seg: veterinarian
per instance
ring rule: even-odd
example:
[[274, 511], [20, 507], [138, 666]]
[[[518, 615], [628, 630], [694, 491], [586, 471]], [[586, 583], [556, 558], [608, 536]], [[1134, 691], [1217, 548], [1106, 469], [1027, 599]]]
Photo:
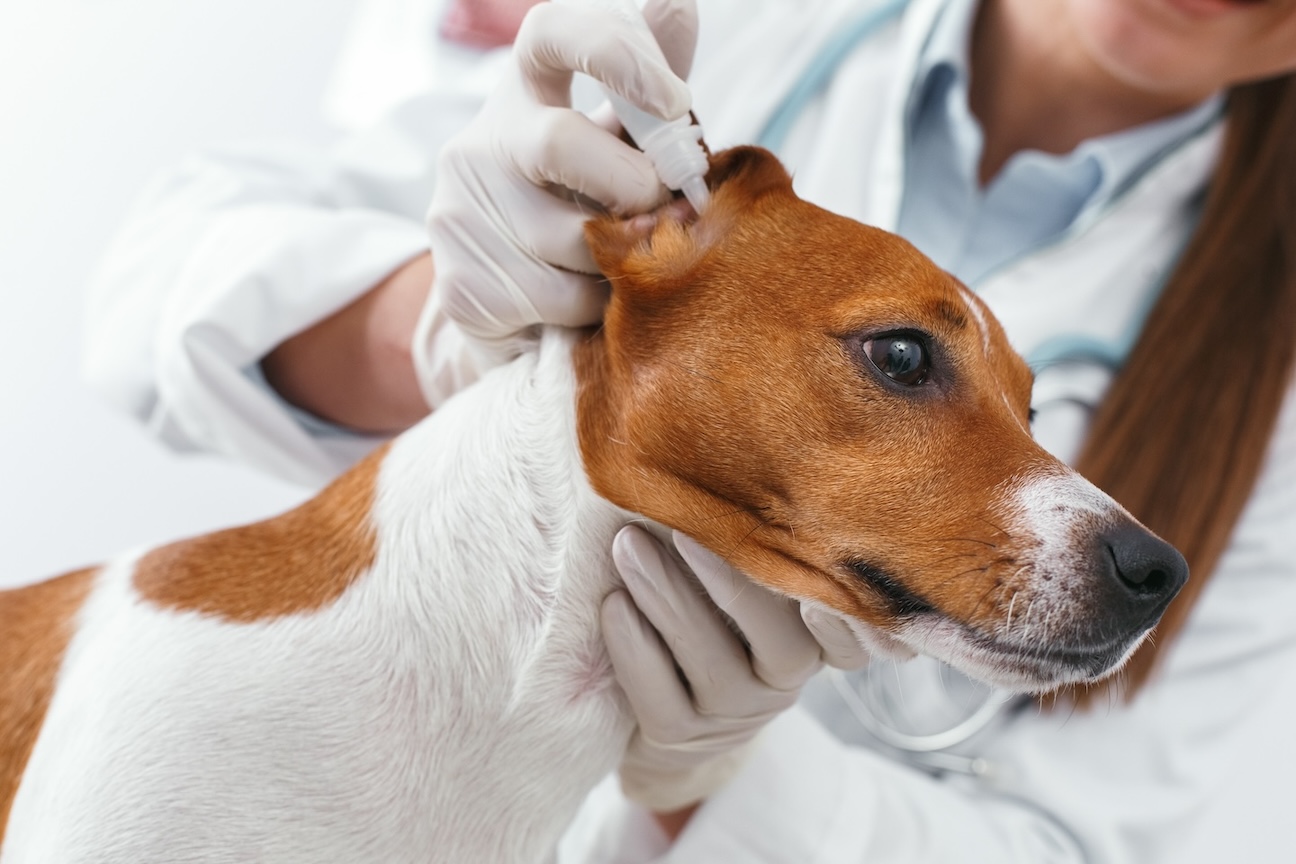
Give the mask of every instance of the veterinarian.
[[[645, 160], [566, 107], [568, 69], [589, 68], [649, 111], [676, 116], [693, 107], [713, 149], [753, 141], [773, 148], [794, 172], [800, 195], [843, 214], [897, 231], [981, 293], [1037, 372], [1035, 434], [1185, 552], [1194, 577], [1118, 685], [1064, 697], [1059, 706], [1004, 699], [924, 660], [813, 677], [818, 649], [839, 665], [857, 665], [858, 652], [820, 627], [807, 629], [794, 606], [744, 635], [754, 646], [803, 652], [799, 672], [769, 684], [679, 571], [642, 532], [623, 532], [615, 553], [628, 587], [603, 608], [612, 658], [641, 725], [621, 772], [593, 793], [562, 846], [561, 861], [802, 862], [1153, 862], [1182, 860], [1190, 829], [1245, 734], [1245, 717], [1296, 662], [1296, 401], [1290, 396], [1296, 315], [1296, 1], [1266, 0], [826, 0], [812, 4], [715, 0], [651, 2], [647, 13], [675, 74], [613, 39], [606, 19], [573, 7], [533, 13], [513, 54], [521, 3], [373, 2], [374, 14], [348, 51], [332, 107], [366, 127], [333, 153], [234, 151], [192, 160], [157, 185], [112, 248], [96, 285], [86, 366], [103, 391], [176, 448], [220, 451], [296, 481], [317, 485], [472, 382], [495, 355], [517, 349], [532, 324], [594, 322], [603, 301], [579, 233], [591, 199], [621, 213], [648, 209], [665, 199]], [[423, 222], [430, 200], [439, 226], [435, 268]], [[690, 565], [716, 573], [723, 563], [686, 545]], [[707, 669], [683, 689], [667, 646], [683, 669]], [[426, 81], [382, 69], [429, 69]]]

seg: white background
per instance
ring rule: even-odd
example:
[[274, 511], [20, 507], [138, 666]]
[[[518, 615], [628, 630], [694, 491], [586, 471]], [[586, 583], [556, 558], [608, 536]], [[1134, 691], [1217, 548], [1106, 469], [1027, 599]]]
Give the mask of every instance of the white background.
[[[25, 582], [101, 559], [121, 549], [245, 521], [284, 509], [306, 493], [216, 458], [169, 455], [130, 423], [99, 404], [78, 380], [80, 299], [89, 273], [135, 193], [151, 173], [197, 148], [233, 141], [286, 139], [324, 144], [333, 137], [318, 108], [356, 0], [0, 0], [0, 554], [0, 586]], [[1292, 817], [1291, 773], [1296, 767], [1296, 669], [1287, 682], [1277, 682], [1273, 707], [1256, 718], [1247, 754], [1201, 823], [1190, 863], [1295, 861]]]
[[0, 355], [0, 546], [5, 552], [0, 582], [25, 581], [99, 559], [125, 547], [242, 521], [283, 508], [301, 492], [213, 458], [179, 458], [159, 448], [130, 422], [98, 403], [78, 380], [81, 297], [88, 275], [136, 192], [153, 172], [197, 148], [231, 140], [273, 138], [327, 141], [318, 103], [355, 0], [39, 0], [0, 0]]

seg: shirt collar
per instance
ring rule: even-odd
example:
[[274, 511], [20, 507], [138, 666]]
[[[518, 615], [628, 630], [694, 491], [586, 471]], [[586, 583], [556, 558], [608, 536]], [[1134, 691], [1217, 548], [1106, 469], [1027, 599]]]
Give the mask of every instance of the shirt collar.
[[[1224, 94], [1217, 93], [1196, 106], [1174, 115], [1129, 129], [1084, 141], [1069, 154], [1046, 154], [1030, 150], [1031, 157], [1053, 162], [1060, 169], [1093, 161], [1101, 175], [1089, 202], [1090, 206], [1104, 202], [1128, 188], [1165, 154], [1215, 121], [1223, 114]], [[981, 132], [979, 123], [971, 114], [968, 103], [971, 34], [980, 0], [948, 0], [935, 17], [930, 33], [920, 52], [906, 114], [906, 125], [911, 135], [918, 113], [924, 110], [941, 110], [956, 115], [948, 118], [951, 129], [964, 128], [963, 142], [975, 141], [977, 154], [965, 154], [975, 161], [979, 158]], [[951, 87], [958, 91], [958, 99], [941, 99]], [[931, 100], [943, 100], [943, 106], [929, 104]], [[968, 125], [975, 128], [975, 134], [966, 134]]]
[[909, 113], [911, 117], [928, 98], [933, 98], [933, 88], [947, 81], [957, 82], [965, 91], [970, 78], [969, 57], [970, 36], [978, 0], [948, 0], [933, 19], [932, 28], [920, 52], [914, 76], [914, 87], [910, 97]]
[[1101, 184], [1095, 194], [1099, 199], [1105, 200], [1118, 195], [1134, 183], [1166, 154], [1217, 120], [1223, 113], [1224, 99], [1223, 93], [1217, 93], [1192, 108], [1171, 116], [1135, 127], [1082, 142], [1073, 153], [1077, 157], [1091, 157], [1096, 160], [1102, 172]]

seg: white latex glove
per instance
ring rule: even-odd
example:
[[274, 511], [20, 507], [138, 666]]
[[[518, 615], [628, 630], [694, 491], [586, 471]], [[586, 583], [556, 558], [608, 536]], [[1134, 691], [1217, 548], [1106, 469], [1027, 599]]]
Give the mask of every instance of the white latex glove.
[[[672, 812], [703, 799], [728, 782], [741, 766], [751, 741], [768, 722], [795, 702], [802, 686], [825, 662], [843, 668], [858, 668], [868, 657], [844, 620], [800, 605], [755, 583], [686, 536], [674, 534], [675, 547], [696, 576], [695, 580], [644, 530], [630, 526], [618, 533], [613, 546], [614, 560], [628, 590], [611, 593], [602, 606], [602, 627], [616, 675], [639, 722], [620, 769], [621, 784], [627, 797], [656, 812]], [[742, 631], [741, 640], [717, 607]]]
[[608, 129], [570, 107], [573, 71], [587, 73], [648, 112], [671, 120], [687, 114], [692, 98], [681, 76], [687, 74], [696, 41], [695, 0], [650, 0], [643, 12], [673, 70], [662, 65], [637, 32], [611, 14], [583, 5], [538, 4], [523, 20], [505, 76], [473, 121], [440, 154], [428, 225], [436, 275], [431, 299], [415, 335], [415, 358], [429, 357], [443, 314], [475, 342], [483, 368], [509, 360], [518, 353], [536, 324], [580, 326], [600, 319], [607, 292], [591, 274], [598, 273], [584, 240], [583, 225], [593, 214], [591, 200], [615, 213], [643, 212], [669, 199], [648, 158]]

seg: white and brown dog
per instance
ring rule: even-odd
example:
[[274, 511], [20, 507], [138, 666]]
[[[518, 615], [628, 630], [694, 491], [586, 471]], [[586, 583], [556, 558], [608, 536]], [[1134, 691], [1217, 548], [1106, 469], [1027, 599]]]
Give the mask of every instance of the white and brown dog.
[[700, 219], [596, 220], [587, 231], [593, 252], [615, 288], [601, 330], [546, 329], [533, 352], [491, 374], [299, 508], [270, 521], [174, 543], [0, 596], [0, 859], [5, 864], [188, 862], [532, 862], [546, 858], [586, 792], [617, 763], [633, 725], [608, 663], [598, 623], [599, 603], [612, 588], [611, 538], [635, 513], [690, 534], [769, 588], [849, 616], [870, 648], [926, 652], [998, 685], [1035, 692], [1104, 675], [1130, 654], [1185, 579], [1183, 560], [1112, 501], [1040, 448], [1027, 430], [1031, 376], [979, 299], [901, 240], [797, 200], [785, 170], [764, 151], [740, 147], [712, 162], [713, 203]]

